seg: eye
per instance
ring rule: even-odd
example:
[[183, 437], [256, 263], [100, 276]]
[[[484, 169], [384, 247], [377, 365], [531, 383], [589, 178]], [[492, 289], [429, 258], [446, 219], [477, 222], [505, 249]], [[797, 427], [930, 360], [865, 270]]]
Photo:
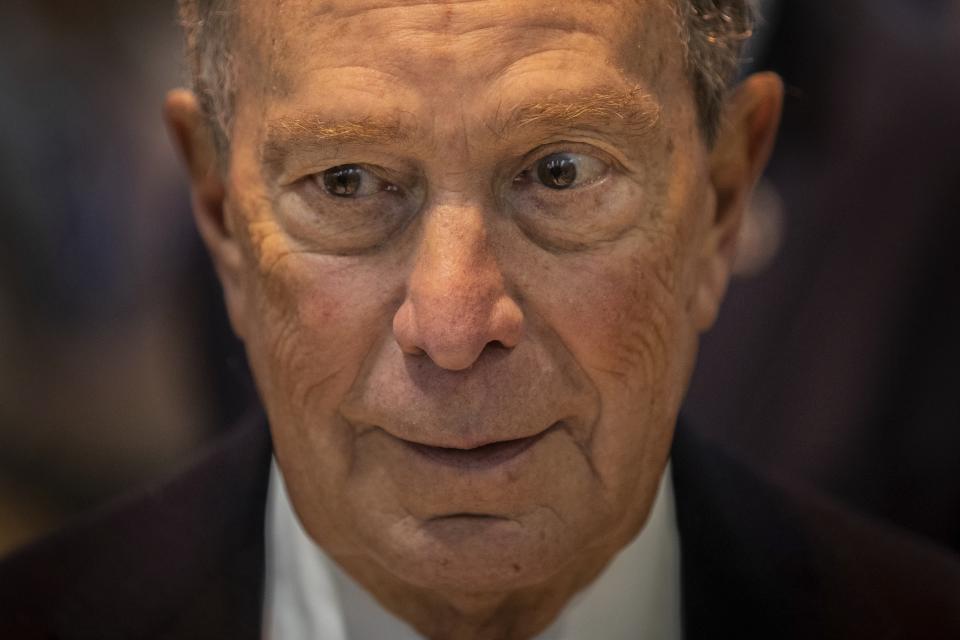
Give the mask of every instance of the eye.
[[607, 165], [598, 159], [587, 155], [574, 153], [554, 153], [540, 159], [533, 168], [533, 171], [527, 170], [525, 174], [535, 173], [537, 181], [549, 188], [557, 190], [563, 190], [587, 185], [604, 177], [607, 170]]
[[357, 198], [372, 195], [381, 191], [396, 191], [397, 187], [379, 178], [363, 167], [355, 164], [347, 164], [333, 167], [324, 171], [316, 176], [325, 191], [332, 196], [343, 198]]

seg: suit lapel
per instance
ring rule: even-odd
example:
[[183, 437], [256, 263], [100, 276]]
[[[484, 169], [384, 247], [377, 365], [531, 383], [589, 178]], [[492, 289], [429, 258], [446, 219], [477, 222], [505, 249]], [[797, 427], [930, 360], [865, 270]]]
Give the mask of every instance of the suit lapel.
[[820, 613], [815, 606], [818, 578], [810, 569], [809, 544], [800, 535], [799, 516], [782, 494], [716, 447], [709, 445], [682, 423], [678, 427], [672, 451], [672, 459], [681, 547], [683, 613], [685, 638], [807, 638]]

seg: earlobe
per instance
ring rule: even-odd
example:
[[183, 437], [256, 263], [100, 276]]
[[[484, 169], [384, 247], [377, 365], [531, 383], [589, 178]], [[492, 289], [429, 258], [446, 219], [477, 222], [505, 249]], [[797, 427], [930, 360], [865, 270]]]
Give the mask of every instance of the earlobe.
[[757, 73], [746, 78], [728, 98], [720, 131], [709, 157], [710, 180], [713, 194], [711, 217], [703, 252], [699, 286], [696, 296], [697, 327], [701, 332], [712, 326], [728, 284], [736, 252], [737, 239], [746, 208], [755, 185], [767, 164], [776, 136], [783, 100], [783, 87], [781, 79], [775, 73]]
[[219, 167], [216, 145], [194, 93], [179, 88], [168, 93], [164, 106], [164, 116], [171, 137], [189, 174], [192, 207], [197, 228], [210, 254], [223, 288], [228, 313], [235, 333], [242, 339], [244, 334], [242, 321], [243, 295], [241, 271], [243, 266], [241, 249], [234, 231], [234, 225], [227, 214], [226, 203], [227, 191]]

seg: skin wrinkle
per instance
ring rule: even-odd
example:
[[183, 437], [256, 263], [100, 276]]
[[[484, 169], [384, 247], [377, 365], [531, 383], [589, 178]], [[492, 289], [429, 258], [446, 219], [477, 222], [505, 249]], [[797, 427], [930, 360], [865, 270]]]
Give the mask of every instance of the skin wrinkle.
[[612, 355], [616, 364], [626, 377], [637, 378], [644, 381], [654, 380], [658, 361], [657, 354], [664, 353], [663, 349], [656, 349], [659, 345], [648, 334], [648, 329], [656, 329], [658, 323], [642, 318], [632, 320], [624, 330], [624, 341], [612, 346]]
[[[464, 108], [464, 102], [461, 97], [460, 104], [461, 123], [460, 121], [461, 130], [464, 132], [464, 146], [468, 160], [470, 157], [470, 142], [465, 133], [469, 130], [466, 118], [466, 111]], [[456, 172], [451, 172], [452, 175], [456, 175]]]
[[[692, 224], [693, 216], [713, 221], [699, 195], [707, 186], [706, 157], [670, 16], [655, 4], [558, 5], [545, 14], [539, 2], [521, 0], [405, 5], [401, 16], [350, 2], [314, 20], [315, 0], [287, 0], [283, 13], [245, 0], [241, 34], [270, 33], [237, 51], [259, 59], [243, 71], [282, 78], [246, 76], [237, 97], [224, 211], [243, 264], [219, 262], [231, 316], [242, 335], [268, 415], [275, 451], [295, 509], [308, 534], [382, 604], [431, 638], [530, 638], [639, 531], [651, 507], [695, 347], [701, 265], [709, 261], [711, 223]], [[389, 200], [326, 201], [320, 191], [277, 184], [269, 162], [285, 162], [283, 181], [334, 164], [358, 162], [416, 180], [422, 199], [396, 200], [396, 215], [418, 206], [392, 236], [375, 212], [393, 211]], [[434, 464], [417, 457], [401, 440], [458, 447], [531, 435], [561, 419], [565, 426], [548, 434], [513, 463], [478, 472]], [[547, 147], [588, 155], [612, 167], [603, 181], [557, 193], [531, 180], [521, 188], [511, 181], [547, 151]], [[497, 520], [441, 518], [458, 512], [503, 517]], [[545, 247], [559, 239], [578, 246], [579, 251], [550, 251]], [[392, 113], [398, 125], [367, 134]], [[632, 121], [637, 135], [626, 137], [625, 121]], [[514, 120], [506, 130], [494, 118]]]
[[343, 371], [343, 367], [332, 371], [324, 377], [316, 381], [302, 381], [296, 380], [291, 394], [291, 398], [292, 406], [305, 410], [311, 406], [311, 398], [319, 391], [324, 391], [328, 383], [333, 379], [339, 376]]
[[266, 282], [276, 282], [277, 278], [275, 272], [285, 260], [305, 255], [310, 255], [315, 252], [303, 249], [285, 249], [280, 251], [271, 253], [271, 258], [269, 262], [264, 262], [261, 277]]
[[552, 254], [558, 256], [569, 253], [601, 252], [606, 245], [616, 243], [635, 230], [628, 228], [620, 230], [615, 236], [594, 241], [579, 242], [546, 238], [535, 230], [518, 221], [518, 224], [530, 240]]
[[[561, 95], [531, 104], [515, 106], [502, 122], [499, 107], [495, 120], [488, 123], [486, 129], [501, 139], [509, 139], [516, 129], [536, 126], [542, 130], [568, 131], [576, 127], [586, 127], [612, 135], [611, 129], [632, 138], [645, 139], [655, 130], [659, 121], [660, 108], [656, 101], [638, 86], [626, 91], [610, 88], [588, 95]], [[405, 122], [406, 118], [376, 119], [372, 117], [334, 121], [328, 120], [317, 114], [272, 119], [267, 125], [268, 130], [261, 154], [264, 164], [268, 166], [280, 165], [284, 156], [293, 148], [306, 144], [305, 154], [312, 149], [320, 150], [333, 145], [373, 145], [400, 147], [411, 145], [422, 138], [422, 133]]]
[[[283, 246], [284, 239], [270, 218], [263, 215], [254, 218], [254, 213], [263, 211], [269, 201], [265, 195], [246, 192], [240, 187], [244, 182], [244, 178], [231, 173], [229, 180], [228, 194], [225, 206], [225, 222], [232, 223], [235, 227], [244, 226], [246, 233], [240, 234], [243, 251], [261, 276], [260, 280], [268, 283], [263, 266], [264, 258], [271, 253], [271, 243]], [[245, 194], [238, 197], [233, 194]]]
[[[630, 339], [644, 345], [646, 358], [651, 361], [664, 360], [671, 351], [668, 345], [673, 341], [667, 337], [670, 333], [669, 328], [669, 318], [674, 315], [664, 309], [675, 299], [676, 287], [672, 274], [674, 273], [673, 263], [676, 259], [645, 262], [639, 255], [632, 257], [634, 267], [638, 273], [652, 273], [657, 288], [648, 292], [649, 298], [638, 300], [637, 305], [647, 312], [638, 316], [639, 324], [631, 328], [629, 335]], [[648, 363], [648, 376], [654, 375]]]
[[[652, 190], [641, 189], [643, 196], [643, 204], [634, 214], [635, 222], [628, 226], [623, 226], [612, 234], [606, 233], [599, 235], [589, 233], [589, 240], [576, 241], [568, 238], [553, 238], [528, 222], [523, 215], [515, 215], [518, 226], [526, 236], [546, 250], [557, 255], [572, 252], [589, 252], [602, 253], [628, 237], [639, 236], [643, 239], [661, 237], [665, 235], [665, 231], [659, 228], [663, 222], [660, 218], [660, 211], [662, 207], [664, 187], [655, 183]], [[588, 210], [602, 208], [603, 202], [599, 199], [584, 208]]]
[[[287, 365], [277, 365], [277, 370], [310, 371], [312, 361], [324, 358], [320, 353], [314, 354], [304, 352], [301, 345], [306, 342], [297, 334], [300, 327], [308, 324], [301, 315], [297, 314], [282, 317], [279, 323], [281, 330], [274, 338], [274, 345], [271, 349], [276, 361]], [[334, 379], [342, 373], [345, 367], [341, 366], [306, 388], [302, 388], [302, 384], [309, 384], [310, 378], [294, 374], [291, 395], [294, 406], [306, 408], [310, 406], [309, 397], [329, 381]], [[275, 259], [271, 264], [275, 266], [281, 258], [307, 252], [287, 252]], [[303, 361], [305, 365], [297, 365], [298, 361]], [[374, 348], [376, 344], [371, 344], [370, 351]]]
[[610, 490], [603, 475], [599, 471], [596, 466], [593, 457], [593, 439], [594, 435], [597, 431], [597, 427], [604, 415], [603, 408], [603, 398], [598, 401], [599, 406], [593, 424], [586, 430], [587, 436], [585, 440], [575, 436], [571, 438], [572, 442], [577, 446], [586, 463], [591, 476], [596, 480], [605, 491]]
[[[434, 6], [447, 4], [444, 2], [438, 2], [435, 0], [430, 0], [423, 2], [399, 3], [390, 3], [366, 7], [352, 11], [339, 11], [341, 18], [351, 18], [378, 11], [385, 10], [390, 10], [401, 11], [426, 6]], [[488, 2], [490, 0], [457, 0], [457, 4], [480, 4]], [[334, 12], [344, 4], [343, 2], [334, 2], [329, 4], [330, 10], [322, 13], [326, 14]]]
[[[681, 44], [683, 62], [698, 100], [699, 120], [708, 143], [712, 146], [717, 132], [726, 85], [732, 78], [742, 45], [752, 32], [754, 13], [750, 4], [741, 0], [679, 0], [656, 3], [669, 16]], [[229, 46], [235, 19], [230, 15], [235, 12], [232, 0], [179, 0], [180, 21], [186, 30], [188, 54], [192, 59], [195, 83], [207, 108], [205, 113], [216, 132], [220, 154], [225, 155], [227, 138], [233, 121], [232, 109], [235, 68], [235, 56]], [[333, 13], [334, 6], [326, 3], [307, 17], [307, 21]], [[444, 4], [448, 25], [452, 11], [450, 4]], [[635, 17], [639, 2], [627, 14]], [[214, 15], [205, 15], [205, 11], [216, 11], [217, 19], [210, 19]], [[644, 39], [634, 46], [640, 48], [648, 41]], [[340, 35], [347, 36], [351, 32], [345, 28]], [[380, 5], [377, 9], [396, 5]], [[659, 75], [659, 67], [653, 75]]]
[[[312, 242], [316, 236], [303, 237], [303, 233], [298, 232], [311, 225], [316, 229], [320, 226], [316, 211], [306, 214], [301, 210], [311, 207], [310, 199], [299, 193], [282, 193], [271, 184], [270, 191], [275, 194], [267, 206], [273, 209], [288, 209], [292, 207], [280, 207], [277, 203], [281, 198], [301, 200], [295, 208], [301, 211], [287, 211], [281, 216], [280, 225], [274, 220], [265, 220], [250, 222], [252, 228], [262, 223], [267, 229], [261, 236], [268, 238], [272, 235], [289, 233], [299, 239], [289, 244], [299, 244], [300, 248], [288, 250], [289, 255], [310, 254], [348, 257], [375, 253], [384, 245], [403, 232], [412, 221], [413, 215], [389, 216], [389, 212], [378, 212], [378, 220], [372, 221], [359, 216], [352, 226], [340, 226], [337, 230], [341, 236], [351, 237], [353, 231], [367, 239], [372, 233], [377, 240], [369, 239], [360, 246], [348, 247]], [[387, 220], [391, 227], [385, 231], [380, 228], [380, 220]], [[263, 246], [267, 243], [261, 242], [258, 250], [263, 256]], [[314, 189], [321, 190], [318, 185]]]
[[[664, 356], [668, 351], [662, 324], [651, 318], [646, 321], [638, 320], [626, 330], [629, 343], [634, 345], [633, 347], [625, 346], [618, 351], [622, 354], [619, 360], [622, 368], [627, 372], [642, 371], [646, 380], [652, 380], [658, 368], [655, 363], [663, 360]], [[657, 303], [649, 303], [653, 307]]]
[[547, 511], [551, 513], [563, 526], [567, 526], [567, 522], [555, 508], [548, 504], [537, 504], [536, 507]]
[[313, 405], [311, 398], [319, 391], [323, 391], [328, 383], [342, 374], [346, 367], [338, 367], [324, 377], [314, 382], [308, 383], [306, 387], [301, 391], [295, 388], [292, 397], [294, 405], [299, 407], [308, 408]]
[[[311, 361], [317, 357], [303, 353], [301, 343], [304, 342], [298, 331], [303, 322], [301, 317], [296, 316], [282, 316], [277, 324], [281, 330], [272, 337], [273, 345], [270, 350], [274, 354], [275, 370], [289, 370], [294, 372], [290, 382], [292, 403], [294, 407], [309, 407], [309, 396], [322, 388], [325, 383], [336, 378], [343, 370], [343, 366], [331, 372], [321, 380], [309, 385], [310, 378], [295, 374], [299, 371], [310, 371]], [[256, 263], [262, 266], [267, 265], [266, 271], [261, 271], [261, 279], [267, 290], [278, 292], [284, 291], [283, 285], [278, 286], [276, 272], [281, 262], [289, 258], [311, 253], [306, 250], [288, 250], [277, 252], [271, 252], [264, 249], [267, 240], [280, 234], [275, 230], [260, 237], [261, 241], [257, 245], [260, 255], [268, 254], [272, 257], [269, 261], [262, 259]]]
[[[649, 114], [644, 114], [644, 117], [639, 118], [640, 122], [637, 123], [637, 131], [640, 132], [644, 131], [648, 128], [646, 120], [649, 120]], [[394, 123], [389, 123], [391, 124], [381, 128], [390, 129], [404, 130], [404, 126]], [[629, 102], [629, 99], [625, 99], [621, 97], [616, 102], [625, 103]], [[408, 136], [408, 142], [410, 138], [415, 138], [419, 137], [419, 133]], [[503, 71], [505, 73], [509, 71], [509, 68]], [[573, 106], [573, 110], [575, 110], [576, 106]]]
[[515, 81], [523, 79], [526, 75], [537, 75], [541, 70], [536, 68], [532, 69], [525, 69], [517, 70], [518, 67], [526, 67], [530, 66], [530, 60], [547, 54], [566, 53], [577, 55], [581, 53], [578, 49], [571, 47], [560, 47], [552, 43], [545, 43], [542, 47], [534, 50], [528, 53], [523, 57], [509, 62], [506, 66], [497, 68], [490, 71], [483, 80], [491, 83], [495, 82], [507, 76], [512, 77]]
[[[586, 25], [581, 24], [577, 25], [554, 25], [548, 22], [538, 23], [534, 21], [528, 23], [529, 28], [535, 30], [548, 33], [553, 32], [559, 34], [578, 34], [588, 36], [596, 36], [600, 33]], [[493, 22], [466, 27], [461, 30], [447, 32], [451, 35], [459, 37], [470, 36], [483, 37], [486, 32], [496, 31], [499, 27], [498, 23]]]
[[[279, 318], [276, 324], [279, 326], [279, 330], [272, 332], [271, 339], [270, 351], [276, 361], [280, 363], [294, 363], [295, 359], [292, 357], [298, 350], [294, 338], [298, 337], [299, 329], [297, 318], [290, 316]], [[297, 375], [292, 375], [291, 378], [297, 380]]]

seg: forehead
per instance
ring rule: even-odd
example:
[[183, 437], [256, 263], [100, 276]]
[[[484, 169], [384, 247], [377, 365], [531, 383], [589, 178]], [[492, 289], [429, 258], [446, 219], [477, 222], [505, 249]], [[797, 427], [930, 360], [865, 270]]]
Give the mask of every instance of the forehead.
[[[664, 0], [581, 0], [565, 3], [524, 0], [463, 0], [459, 1], [389, 0], [288, 0], [279, 4], [248, 1], [241, 3], [241, 36], [247, 56], [238, 89], [242, 92], [258, 84], [256, 95], [296, 104], [326, 99], [361, 105], [374, 102], [386, 107], [393, 102], [412, 112], [436, 99], [497, 108], [505, 97], [565, 90], [574, 92], [591, 84], [607, 87], [619, 83], [626, 89], [638, 86], [655, 95], [662, 93], [666, 68], [680, 68], [681, 49], [674, 18]], [[250, 70], [260, 70], [260, 83], [250, 76]]]

